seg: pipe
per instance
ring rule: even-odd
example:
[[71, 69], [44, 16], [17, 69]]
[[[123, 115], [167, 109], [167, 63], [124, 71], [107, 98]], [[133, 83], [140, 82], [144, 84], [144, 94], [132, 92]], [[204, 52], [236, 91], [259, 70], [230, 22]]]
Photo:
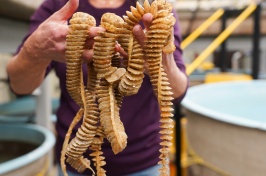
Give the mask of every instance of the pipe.
[[199, 66], [200, 66], [203, 61], [229, 36], [244, 20], [253, 13], [257, 6], [256, 4], [252, 3], [226, 28], [208, 47], [191, 63], [187, 68], [187, 72], [186, 70], [187, 75], [189, 75]]
[[241, 60], [243, 56], [242, 52], [238, 51], [234, 52], [231, 59], [232, 71], [236, 72], [240, 70], [239, 69], [241, 68]]
[[212, 14], [214, 15], [212, 15], [203, 23], [182, 42], [180, 46], [181, 46], [181, 49], [184, 49], [197, 38], [212, 24], [216, 21], [224, 14], [224, 10], [222, 9], [218, 9], [217, 11]]

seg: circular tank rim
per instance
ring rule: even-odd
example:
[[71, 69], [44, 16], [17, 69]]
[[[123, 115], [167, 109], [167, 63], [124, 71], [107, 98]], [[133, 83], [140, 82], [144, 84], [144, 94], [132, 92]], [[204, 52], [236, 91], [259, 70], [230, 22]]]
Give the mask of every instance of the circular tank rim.
[[12, 127], [24, 129], [29, 129], [37, 131], [43, 134], [44, 136], [44, 141], [39, 147], [32, 151], [26, 154], [16, 158], [0, 164], [0, 175], [3, 174], [7, 173], [14, 170], [18, 169], [27, 165], [35, 161], [43, 156], [54, 146], [55, 142], [55, 137], [52, 132], [43, 127], [35, 125], [29, 124], [0, 124], [0, 128], [4, 127], [3, 126], [12, 128]]
[[[238, 116], [223, 113], [207, 108], [196, 103], [192, 101], [187, 97], [189, 96], [185, 96], [181, 103], [182, 106], [191, 111], [208, 117], [216, 120], [236, 125], [251, 128], [255, 128], [259, 129], [264, 130], [266, 131], [266, 123], [260, 122], [253, 120], [245, 119]], [[225, 85], [232, 84], [239, 84], [243, 85], [248, 84], [259, 84], [264, 83], [266, 86], [266, 81], [262, 80], [254, 80], [250, 81], [239, 81], [221, 82], [217, 83], [205, 84], [194, 86], [189, 88], [186, 95], [191, 94], [200, 91], [204, 90], [207, 88], [211, 87], [213, 88]]]

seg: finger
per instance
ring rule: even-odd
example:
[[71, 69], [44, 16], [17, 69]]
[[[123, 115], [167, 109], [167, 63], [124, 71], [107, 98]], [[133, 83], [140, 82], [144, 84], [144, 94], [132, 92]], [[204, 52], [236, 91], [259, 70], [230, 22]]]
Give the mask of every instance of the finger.
[[93, 51], [92, 49], [88, 50], [84, 50], [82, 57], [83, 61], [86, 63], [90, 63], [92, 61]]
[[100, 32], [104, 32], [106, 30], [102, 27], [90, 27], [89, 30], [89, 34], [88, 38], [94, 38], [95, 36], [99, 36], [100, 34]]
[[143, 49], [144, 45], [146, 39], [145, 34], [141, 26], [139, 25], [135, 25], [133, 29], [133, 33], [136, 38], [140, 44]]
[[115, 50], [121, 54], [123, 58], [127, 58], [129, 56], [127, 54], [122, 47], [118, 44], [115, 46]]
[[79, 0], [69, 0], [62, 8], [53, 14], [50, 18], [51, 19], [56, 21], [60, 21], [63, 20], [63, 21], [68, 19], [74, 14], [77, 9], [79, 4]]
[[153, 19], [153, 15], [151, 13], [147, 13], [143, 15], [142, 19], [145, 29], [148, 30], [150, 26]]
[[94, 44], [94, 39], [87, 39], [85, 43], [84, 48], [88, 49], [92, 49]]

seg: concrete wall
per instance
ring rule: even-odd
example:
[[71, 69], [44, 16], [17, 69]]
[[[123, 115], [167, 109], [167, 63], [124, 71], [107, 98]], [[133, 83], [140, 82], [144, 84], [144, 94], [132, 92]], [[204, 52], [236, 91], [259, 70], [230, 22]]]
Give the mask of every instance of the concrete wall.
[[[3, 80], [7, 79], [6, 69], [6, 65], [8, 61], [14, 52], [15, 52], [23, 37], [26, 33], [28, 29], [28, 23], [14, 20], [10, 20], [5, 18], [0, 18], [0, 69], [0, 79], [4, 79]], [[10, 93], [9, 88], [6, 82], [0, 81], [0, 103], [8, 102], [12, 97]]]
[[[16, 51], [22, 40], [27, 33], [29, 26], [28, 22], [16, 20], [9, 19], [2, 17], [0, 17], [0, 68], [0, 79], [5, 79], [7, 78], [6, 69], [6, 65], [8, 61]], [[10, 95], [10, 91], [8, 85], [4, 82], [0, 82], [0, 103], [9, 102], [13, 97], [11, 93]], [[51, 82], [52, 80], [51, 87], [51, 92], [53, 93], [52, 97], [58, 97], [60, 93], [58, 85], [58, 80], [55, 75], [53, 71], [52, 73], [48, 75], [51, 77]]]
[[21, 42], [23, 38], [26, 34], [28, 30], [28, 23], [26, 22], [15, 20], [8, 19], [6, 18], [0, 17], [0, 53], [14, 53]]

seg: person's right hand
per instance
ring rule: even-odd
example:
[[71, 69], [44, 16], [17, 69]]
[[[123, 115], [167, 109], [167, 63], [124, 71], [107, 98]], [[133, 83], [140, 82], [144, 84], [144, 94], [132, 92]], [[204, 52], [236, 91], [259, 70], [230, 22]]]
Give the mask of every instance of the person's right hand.
[[[24, 44], [23, 48], [24, 52], [23, 52], [26, 57], [34, 59], [38, 59], [39, 61], [43, 61], [48, 63], [52, 60], [61, 62], [65, 62], [65, 56], [66, 36], [69, 31], [67, 20], [73, 15], [77, 9], [79, 4], [79, 0], [69, 0], [60, 10], [56, 12], [41, 24], [32, 34]], [[92, 27], [89, 31], [89, 36], [88, 43], [93, 43], [93, 37], [97, 36], [99, 31], [103, 31], [104, 29], [100, 27]], [[91, 50], [85, 50], [83, 54], [83, 59], [89, 62], [92, 60], [93, 51]]]

